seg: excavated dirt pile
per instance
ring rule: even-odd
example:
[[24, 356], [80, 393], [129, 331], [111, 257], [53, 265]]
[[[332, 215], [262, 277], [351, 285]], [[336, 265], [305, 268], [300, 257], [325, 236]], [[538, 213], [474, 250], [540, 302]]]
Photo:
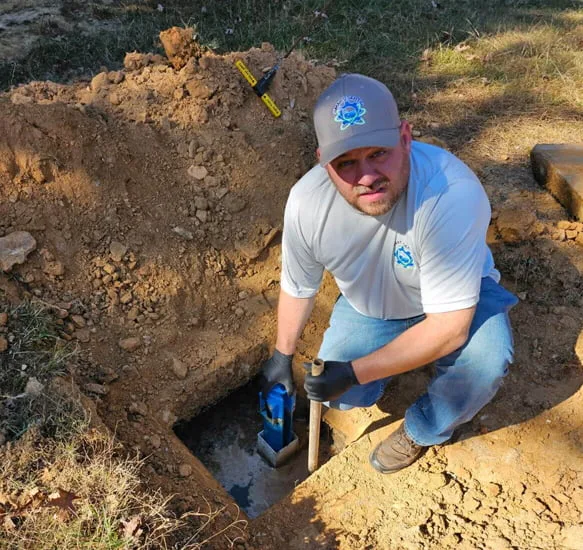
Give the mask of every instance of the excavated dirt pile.
[[[222, 56], [196, 48], [174, 48], [179, 59], [168, 60], [153, 55], [128, 54], [123, 71], [100, 73], [90, 81], [67, 86], [35, 81], [0, 97], [0, 238], [17, 230], [31, 233], [38, 244], [25, 262], [0, 277], [0, 287], [15, 301], [29, 293], [51, 306], [62, 320], [63, 338], [79, 341], [84, 361], [73, 376], [83, 392], [96, 403], [99, 416], [125, 446], [144, 455], [147, 483], [172, 495], [178, 512], [227, 506], [212, 528], [218, 530], [237, 518], [237, 507], [171, 430], [176, 421], [190, 418], [254, 377], [272, 342], [279, 277], [280, 237], [284, 203], [291, 186], [314, 162], [314, 141], [309, 113], [316, 97], [334, 77], [334, 70], [291, 55], [283, 64], [269, 91], [284, 114], [275, 120], [233, 66], [242, 57], [256, 76], [276, 62], [276, 52], [267, 44], [258, 49]], [[514, 204], [506, 202], [491, 230], [492, 244], [510, 288], [516, 291], [527, 269], [530, 289], [514, 312], [517, 340], [517, 364], [496, 401], [470, 425], [459, 442], [430, 451], [417, 466], [394, 476], [380, 477], [366, 465], [366, 455], [372, 443], [387, 434], [386, 425], [399, 417], [428, 375], [425, 371], [399, 378], [380, 405], [385, 420], [331, 460], [288, 497], [249, 525], [238, 545], [247, 548], [552, 548], [575, 548], [583, 540], [581, 482], [581, 371], [573, 351], [581, 325], [579, 245], [553, 240], [554, 224], [564, 213], [542, 194], [541, 205], [555, 211], [554, 221], [530, 213], [529, 235], [519, 223], [508, 244], [503, 236], [515, 226]], [[314, 357], [336, 289], [328, 279], [297, 356], [301, 360]], [[228, 532], [209, 543], [216, 548], [229, 548]]]

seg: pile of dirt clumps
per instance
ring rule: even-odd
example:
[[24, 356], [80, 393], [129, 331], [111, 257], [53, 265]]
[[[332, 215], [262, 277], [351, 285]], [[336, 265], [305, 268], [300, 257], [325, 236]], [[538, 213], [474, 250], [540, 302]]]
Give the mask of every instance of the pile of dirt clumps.
[[[73, 374], [82, 390], [94, 400], [100, 417], [125, 445], [145, 457], [145, 475], [152, 486], [177, 495], [173, 502], [179, 512], [227, 507], [208, 529], [218, 531], [241, 516], [232, 501], [174, 434], [171, 426], [221, 399], [255, 375], [274, 338], [274, 314], [279, 278], [281, 222], [290, 186], [316, 161], [309, 113], [317, 96], [335, 76], [332, 68], [314, 65], [295, 53], [284, 61], [269, 91], [283, 114], [275, 120], [234, 67], [235, 59], [243, 59], [256, 76], [277, 62], [272, 46], [222, 56], [192, 46], [176, 49], [174, 65], [157, 55], [128, 53], [124, 70], [97, 74], [92, 80], [67, 86], [35, 81], [0, 96], [0, 238], [19, 230], [29, 232], [38, 244], [25, 262], [0, 275], [0, 289], [15, 302], [30, 294], [55, 310], [64, 339], [79, 341], [83, 354], [80, 368]], [[448, 548], [577, 547], [581, 532], [581, 468], [576, 463], [580, 435], [573, 421], [582, 410], [578, 335], [583, 318], [578, 304], [583, 267], [577, 243], [556, 238], [564, 212], [545, 194], [536, 195], [524, 229], [510, 213], [525, 209], [521, 193], [507, 193], [495, 208], [490, 240], [507, 285], [523, 299], [513, 314], [517, 336], [517, 361], [499, 398], [468, 427], [462, 442], [429, 451], [417, 466], [393, 476], [379, 476], [366, 466], [367, 451], [387, 430], [371, 430], [307, 480], [293, 494], [252, 523], [240, 548]], [[399, 418], [426, 382], [426, 371], [401, 376], [379, 405], [387, 423]], [[336, 290], [327, 279], [298, 352], [298, 359], [314, 357]], [[545, 439], [561, 451], [557, 461], [549, 460]], [[216, 548], [225, 548], [233, 534], [212, 539]], [[489, 190], [499, 183], [487, 174], [481, 174]], [[524, 182], [532, 176], [523, 169], [514, 179]]]
[[98, 74], [89, 85], [60, 86], [46, 81], [22, 86], [2, 98], [0, 166], [2, 202], [0, 209], [0, 230], [4, 235], [17, 229], [32, 231], [39, 239], [40, 256], [20, 273], [22, 280], [44, 295], [67, 293], [85, 299], [88, 319], [98, 324], [109, 313], [125, 331], [161, 325], [162, 316], [187, 317], [192, 327], [202, 326], [214, 317], [224, 316], [219, 332], [238, 331], [246, 318], [235, 304], [277, 282], [262, 279], [255, 265], [260, 255], [269, 256], [269, 246], [280, 234], [283, 205], [290, 186], [313, 162], [313, 139], [307, 122], [309, 105], [334, 75], [328, 68], [315, 68], [298, 57], [288, 58], [274, 82], [274, 94], [283, 110], [283, 118], [274, 120], [233, 67], [234, 59], [242, 56], [254, 70], [275, 63], [275, 52], [267, 45], [260, 50], [224, 57], [207, 53], [197, 61], [194, 57], [178, 72], [154, 55], [129, 54], [125, 63], [131, 70]]

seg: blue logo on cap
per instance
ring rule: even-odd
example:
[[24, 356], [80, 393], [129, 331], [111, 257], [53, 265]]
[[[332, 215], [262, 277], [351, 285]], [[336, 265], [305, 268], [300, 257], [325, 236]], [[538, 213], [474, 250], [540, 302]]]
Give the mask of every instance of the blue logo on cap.
[[345, 96], [338, 101], [333, 110], [335, 116], [334, 121], [342, 123], [340, 129], [344, 130], [354, 125], [364, 125], [365, 123], [363, 116], [367, 111], [364, 107], [362, 99], [356, 96]]

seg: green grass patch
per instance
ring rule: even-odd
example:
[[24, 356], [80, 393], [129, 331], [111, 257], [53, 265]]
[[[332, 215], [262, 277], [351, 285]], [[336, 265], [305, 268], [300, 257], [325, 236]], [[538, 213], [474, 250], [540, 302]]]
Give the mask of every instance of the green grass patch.
[[13, 396], [24, 392], [28, 379], [33, 378], [42, 383], [56, 375], [65, 373], [69, 360], [75, 353], [74, 347], [57, 336], [56, 320], [48, 309], [37, 303], [25, 302], [9, 311], [9, 320], [8, 329], [11, 342], [8, 350], [0, 355], [0, 394]]
[[[336, 60], [344, 70], [365, 72], [398, 86], [414, 78], [421, 64], [421, 54], [426, 49], [452, 48], [467, 39], [479, 40], [512, 30], [527, 32], [534, 26], [546, 23], [563, 35], [579, 25], [580, 2], [569, 0], [494, 1], [485, 3], [469, 0], [446, 2], [436, 9], [429, 0], [397, 0], [390, 2], [341, 0], [333, 2], [312, 1], [230, 0], [218, 2], [175, 0], [161, 2], [164, 11], [158, 11], [155, 3], [118, 2], [107, 6], [88, 6], [70, 0], [65, 3], [65, 15], [75, 20], [73, 30], [58, 32], [51, 27], [24, 60], [0, 62], [0, 87], [4, 88], [29, 80], [47, 79], [61, 81], [98, 72], [101, 67], [118, 68], [127, 51], [159, 51], [158, 33], [171, 26], [196, 26], [202, 43], [220, 52], [246, 49], [266, 41], [273, 43], [278, 50], [285, 51], [301, 35], [309, 39], [299, 46], [308, 57], [326, 62]], [[465, 70], [474, 71], [473, 65], [443, 54], [444, 72], [453, 77]], [[325, 17], [313, 15], [324, 6], [328, 5]], [[81, 14], [87, 14], [89, 21], [81, 24]]]
[[67, 423], [73, 412], [72, 404], [64, 402], [55, 397], [49, 397], [45, 390], [55, 376], [65, 374], [72, 363], [76, 354], [76, 348], [57, 337], [56, 320], [48, 309], [37, 303], [24, 302], [18, 306], [8, 310], [8, 332], [2, 336], [8, 337], [9, 343], [8, 349], [0, 355], [0, 435], [3, 439], [14, 440], [19, 438], [33, 426], [39, 427], [42, 432], [53, 437], [61, 437], [69, 428]]
[[567, 32], [549, 22], [538, 24], [527, 31], [516, 29], [511, 29], [475, 39], [468, 40], [455, 46], [439, 47], [429, 52], [426, 66], [421, 68], [420, 74], [450, 82], [462, 79], [480, 79], [484, 82], [503, 85], [507, 94], [522, 95], [526, 98], [536, 91], [539, 102], [547, 102], [553, 105], [582, 105], [582, 97], [579, 93], [583, 79], [583, 53], [580, 46], [583, 42], [583, 21], [579, 21]]

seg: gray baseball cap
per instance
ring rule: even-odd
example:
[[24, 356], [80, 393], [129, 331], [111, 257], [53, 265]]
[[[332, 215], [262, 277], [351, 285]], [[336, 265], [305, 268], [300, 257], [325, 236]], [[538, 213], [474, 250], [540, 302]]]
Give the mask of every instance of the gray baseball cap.
[[319, 97], [314, 109], [314, 124], [320, 151], [320, 165], [324, 166], [336, 158], [350, 150], [363, 147], [395, 147], [400, 141], [400, 120], [397, 106], [392, 94], [384, 84], [372, 78], [358, 74], [344, 74], [332, 83]]

